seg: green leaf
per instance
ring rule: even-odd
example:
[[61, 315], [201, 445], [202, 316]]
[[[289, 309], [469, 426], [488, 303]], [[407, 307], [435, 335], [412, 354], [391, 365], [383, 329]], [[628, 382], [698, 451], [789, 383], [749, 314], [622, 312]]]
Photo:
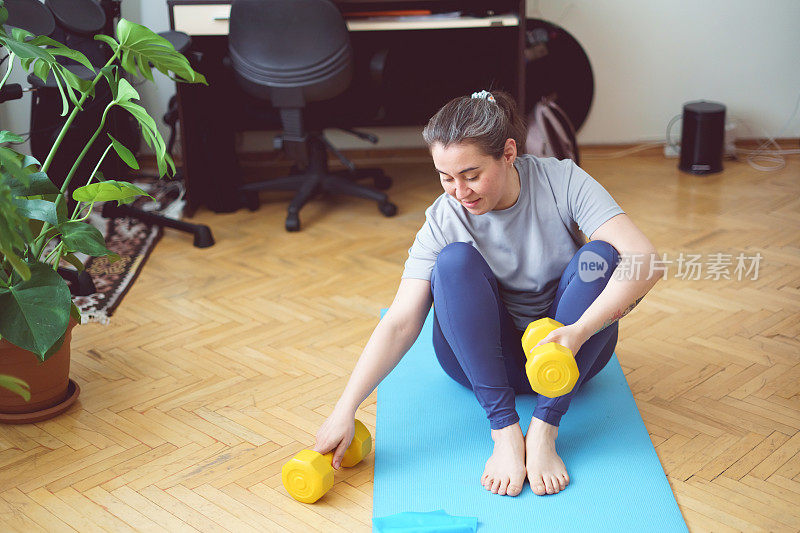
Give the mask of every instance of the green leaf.
[[67, 210], [67, 203], [66, 199], [58, 203], [57, 208], [57, 214], [59, 222], [62, 223], [68, 219]]
[[[54, 64], [53, 66], [54, 73], [54, 77], [63, 98], [65, 97], [81, 110], [84, 109], [79, 105], [79, 99], [75, 94], [71, 85], [67, 80], [68, 76], [75, 76], [65, 68], [58, 64]], [[64, 107], [61, 114], [65, 114], [70, 108], [64, 99]]]
[[166, 166], [168, 163], [174, 172], [174, 165], [170, 159], [167, 164], [166, 144], [157, 127], [153, 118], [149, 116], [144, 108], [130, 101], [124, 101], [117, 104], [129, 112], [136, 118], [140, 125], [143, 139], [154, 151], [156, 155], [160, 178], [166, 173]]
[[71, 304], [71, 309], [70, 314], [71, 318], [75, 320], [77, 324], [81, 324], [82, 322], [82, 318], [81, 313], [78, 307], [75, 305], [74, 300]]
[[[138, 70], [142, 70], [141, 76], [152, 80], [149, 64], [144, 70], [141, 66], [149, 62], [160, 71], [175, 81], [207, 84], [205, 77], [192, 69], [186, 57], [176, 51], [171, 43], [148, 28], [121, 18], [117, 24], [117, 38], [123, 51], [120, 63], [124, 69], [135, 76], [139, 75]], [[174, 73], [176, 77], [169, 76], [170, 71]]]
[[16, 249], [19, 255], [33, 239], [33, 233], [28, 225], [29, 221], [20, 209], [19, 203], [24, 200], [10, 196], [8, 188], [3, 183], [0, 187], [0, 248], [10, 253]]
[[30, 388], [27, 382], [13, 376], [5, 375], [0, 375], [0, 387], [6, 388], [8, 390], [19, 395], [27, 402], [29, 402], [31, 397], [29, 388]]
[[138, 163], [133, 155], [130, 150], [117, 140], [110, 134], [107, 134], [112, 141], [112, 145], [114, 149], [121, 159], [130, 167], [134, 169], [139, 169]]
[[7, 9], [3, 6], [1, 7], [0, 8], [0, 25], [5, 24], [8, 18], [8, 13]]
[[105, 241], [103, 236], [99, 230], [90, 224], [84, 222], [74, 221], [68, 221], [58, 225], [58, 228], [61, 233], [61, 240], [69, 252], [78, 252], [93, 256], [103, 256], [115, 253], [105, 247]]
[[85, 266], [81, 260], [76, 256], [72, 253], [68, 253], [62, 258], [71, 264], [76, 267], [77, 271], [81, 272], [85, 270]]
[[27, 175], [28, 179], [28, 185], [23, 184], [16, 180], [11, 180], [10, 184], [12, 195], [19, 197], [26, 197], [50, 194], [60, 194], [60, 190], [47, 176], [44, 172], [34, 172]]
[[125, 109], [133, 115], [141, 125], [143, 130], [146, 129], [157, 132], [158, 130], [154, 120], [143, 107], [130, 101], [120, 101], [119, 106]]
[[136, 60], [139, 70], [144, 77], [150, 81], [154, 81], [149, 61], [147, 61], [141, 54], [136, 56]]
[[71, 295], [65, 280], [53, 270], [51, 266], [40, 262], [29, 264], [31, 275], [30, 280], [17, 282], [8, 288], [0, 287], [0, 335], [13, 344], [36, 354], [40, 361], [44, 361], [48, 351], [66, 331], [69, 319], [71, 300]]
[[4, 129], [3, 131], [0, 131], [0, 143], [8, 142], [19, 143], [24, 142], [24, 139], [20, 136]]
[[44, 35], [39, 35], [28, 41], [26, 44], [38, 46], [45, 46], [48, 53], [53, 56], [61, 56], [69, 58], [81, 64], [91, 71], [95, 73], [95, 67], [83, 53], [72, 49], [62, 43]]
[[[66, 68], [59, 68], [59, 73], [63, 78], [66, 83], [66, 86], [76, 90], [77, 91], [82, 94], [87, 93], [94, 98], [94, 88], [92, 85], [92, 81], [84, 79], [78, 76], [70, 70]], [[72, 101], [78, 106], [79, 97]], [[82, 106], [78, 108], [82, 110]]]
[[[58, 47], [54, 49], [48, 49], [51, 54], [55, 56], [61, 56], [69, 58], [81, 64], [93, 72], [96, 72], [95, 67], [87, 57], [82, 53], [67, 47], [58, 43]], [[47, 38], [49, 41], [56, 42], [51, 39]]]
[[30, 155], [26, 154], [25, 153], [22, 163], [19, 165], [23, 168], [27, 168], [27, 167], [35, 164], [41, 167], [41, 163], [34, 157]]
[[62, 103], [62, 111], [60, 116], [65, 116], [69, 110], [69, 106], [67, 102], [67, 98], [62, 84], [63, 84], [61, 77], [57, 75], [53, 75], [55, 81], [61, 97]]
[[128, 80], [124, 78], [121, 78], [118, 83], [117, 92], [115, 98], [115, 102], [125, 102], [129, 101], [133, 99], [140, 100], [140, 97], [138, 93], [132, 86]]
[[[62, 346], [65, 340], [66, 336], [66, 329], [64, 333], [47, 351], [42, 358], [44, 362], [57, 352]], [[71, 309], [72, 303], [71, 301], [70, 310], [70, 316], [73, 314]]]
[[24, 171], [19, 160], [18, 155], [14, 150], [6, 147], [0, 147], [0, 164], [4, 170], [5, 170], [22, 183], [26, 185], [30, 183], [30, 173]]
[[170, 154], [166, 153], [165, 155], [165, 159], [167, 163], [171, 169], [171, 173], [174, 177], [176, 170], [175, 165], [173, 159]]
[[0, 246], [0, 253], [2, 253], [11, 264], [17, 274], [25, 280], [29, 280], [31, 277], [31, 273], [27, 264], [18, 256], [11, 251]]
[[25, 254], [23, 252], [34, 238], [29, 222], [19, 211], [9, 183], [12, 179], [5, 172], [0, 172], [0, 256], [5, 257], [17, 273], [24, 278], [30, 278], [30, 271], [20, 256]]
[[119, 80], [119, 76], [118, 69], [117, 65], [112, 64], [104, 67], [100, 70], [101, 74], [105, 77], [108, 83], [112, 93], [112, 100], [116, 102]]
[[34, 34], [20, 28], [13, 28], [12, 33], [13, 39], [4, 39], [4, 45], [12, 52], [22, 59], [27, 58], [42, 59], [51, 63], [55, 63], [55, 58], [47, 51], [34, 44], [23, 42], [23, 38]]
[[12, 38], [15, 40], [20, 41], [24, 43], [31, 40], [36, 36], [31, 32], [23, 28], [19, 27], [11, 27]]
[[135, 59], [135, 55], [130, 50], [123, 47], [123, 52], [120, 58], [120, 65], [127, 71], [135, 75], [137, 74]]
[[109, 45], [112, 49], [115, 53], [118, 47], [119, 47], [119, 43], [112, 37], [104, 34], [98, 34], [93, 37], [95, 40], [99, 40]]
[[46, 83], [48, 76], [50, 72], [50, 66], [47, 62], [43, 61], [36, 61], [33, 65], [33, 71], [36, 76]]
[[88, 203], [106, 201], [112, 201], [125, 202], [129, 199], [134, 199], [139, 196], [143, 195], [152, 198], [147, 192], [136, 186], [128, 182], [112, 180], [108, 180], [100, 183], [91, 183], [76, 189], [73, 193], [73, 198], [77, 201]]
[[31, 219], [43, 221], [55, 225], [59, 223], [56, 212], [55, 203], [38, 199], [16, 199], [15, 202], [17, 204], [18, 212], [23, 216]]

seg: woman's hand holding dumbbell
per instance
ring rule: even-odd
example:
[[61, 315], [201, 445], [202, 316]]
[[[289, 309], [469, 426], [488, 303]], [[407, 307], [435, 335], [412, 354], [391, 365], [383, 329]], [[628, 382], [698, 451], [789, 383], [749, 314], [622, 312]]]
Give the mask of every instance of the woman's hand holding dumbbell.
[[568, 348], [574, 356], [585, 342], [588, 340], [583, 331], [575, 324], [571, 324], [557, 328], [550, 333], [535, 345], [535, 347], [551, 342], [554, 342]]
[[584, 330], [576, 324], [566, 326], [550, 318], [545, 317], [530, 323], [523, 335], [522, 342], [523, 350], [527, 358], [526, 373], [534, 391], [546, 397], [554, 397], [569, 393], [577, 382], [579, 371], [574, 357], [584, 342], [588, 339]]
[[322, 425], [316, 435], [316, 443], [313, 450], [323, 455], [333, 450], [334, 452], [332, 465], [334, 469], [339, 469], [341, 465], [342, 459], [353, 438], [355, 431], [355, 420], [353, 414], [345, 411], [335, 409]]
[[316, 444], [313, 450], [305, 449], [300, 451], [282, 467], [281, 475], [284, 486], [289, 494], [298, 501], [305, 503], [314, 503], [334, 486], [334, 468], [338, 469], [341, 466], [350, 467], [359, 463], [372, 449], [372, 440], [368, 428], [360, 421], [353, 418], [354, 413], [335, 409], [318, 431]]

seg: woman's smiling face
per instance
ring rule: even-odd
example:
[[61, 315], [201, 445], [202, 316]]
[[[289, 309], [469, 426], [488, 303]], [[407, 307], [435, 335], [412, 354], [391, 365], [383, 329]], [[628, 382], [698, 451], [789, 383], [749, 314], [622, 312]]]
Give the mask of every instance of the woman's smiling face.
[[484, 153], [473, 143], [457, 143], [445, 147], [438, 143], [431, 145], [431, 154], [444, 191], [458, 201], [471, 214], [481, 214], [494, 210], [507, 209], [515, 204], [519, 195], [519, 183], [516, 169], [513, 164], [516, 154], [516, 145], [514, 139], [507, 139], [502, 157], [496, 159]]

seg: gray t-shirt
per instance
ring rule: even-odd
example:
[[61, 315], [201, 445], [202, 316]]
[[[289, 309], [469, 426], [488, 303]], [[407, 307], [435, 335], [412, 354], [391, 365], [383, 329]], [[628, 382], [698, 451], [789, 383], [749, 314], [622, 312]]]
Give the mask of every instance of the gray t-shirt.
[[516, 203], [507, 209], [476, 215], [469, 213], [464, 206], [445, 192], [425, 211], [426, 221], [417, 234], [401, 277], [429, 280], [438, 254], [443, 247], [452, 242], [468, 242], [482, 254], [498, 281], [501, 296], [518, 330], [524, 330], [531, 321], [545, 316], [554, 298], [563, 271], [577, 251], [586, 241], [581, 232], [588, 236], [611, 217], [624, 212], [602, 185], [569, 159], [541, 158], [528, 154], [517, 156], [514, 164], [520, 175], [520, 194]]

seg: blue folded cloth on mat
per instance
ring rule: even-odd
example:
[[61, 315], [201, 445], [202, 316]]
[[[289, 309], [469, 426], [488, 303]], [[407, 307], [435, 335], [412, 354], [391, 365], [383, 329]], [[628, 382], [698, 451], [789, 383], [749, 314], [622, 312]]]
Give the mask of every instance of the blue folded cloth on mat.
[[404, 512], [382, 517], [373, 517], [373, 525], [376, 533], [475, 533], [477, 528], [477, 517], [453, 516], [442, 510], [427, 512]]

